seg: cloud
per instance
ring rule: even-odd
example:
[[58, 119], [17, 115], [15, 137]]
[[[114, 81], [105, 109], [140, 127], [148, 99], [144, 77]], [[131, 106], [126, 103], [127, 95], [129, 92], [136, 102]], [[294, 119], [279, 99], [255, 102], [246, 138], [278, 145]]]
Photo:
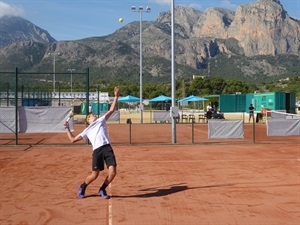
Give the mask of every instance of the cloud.
[[[188, 4], [182, 3], [185, 1], [179, 1], [178, 5], [177, 3], [175, 0], [175, 5], [178, 6], [176, 5], [186, 6], [191, 7], [197, 9], [201, 9], [202, 7], [202, 5], [198, 3], [186, 3]], [[169, 0], [147, 0], [151, 3], [152, 3], [160, 5], [170, 5], [171, 3], [171, 1]]]
[[200, 10], [202, 7], [202, 5], [197, 3], [192, 3], [187, 6], [194, 8], [195, 9], [196, 9]]
[[10, 5], [2, 1], [0, 1], [0, 17], [2, 17], [6, 15], [11, 16], [23, 16], [25, 13], [23, 9], [19, 7]]
[[237, 5], [232, 3], [228, 0], [222, 0], [221, 3], [222, 7], [229, 9], [236, 9], [237, 7]]
[[162, 5], [170, 5], [170, 0], [149, 0], [150, 4], [151, 3]]

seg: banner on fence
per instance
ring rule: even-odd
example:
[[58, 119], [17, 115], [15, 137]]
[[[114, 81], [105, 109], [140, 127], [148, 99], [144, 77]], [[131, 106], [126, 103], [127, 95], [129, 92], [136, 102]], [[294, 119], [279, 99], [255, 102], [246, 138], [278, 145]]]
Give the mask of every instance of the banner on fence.
[[0, 133], [15, 133], [15, 107], [0, 107]]
[[244, 138], [244, 131], [243, 120], [221, 120], [215, 119], [217, 120], [209, 120], [208, 123], [208, 138]]
[[[23, 107], [19, 106], [18, 109], [18, 133], [54, 133], [65, 132], [63, 125], [66, 120], [72, 114], [72, 110], [67, 107]], [[15, 127], [16, 123], [15, 114], [15, 107], [0, 107], [0, 133], [15, 133]], [[72, 117], [69, 121], [70, 130], [74, 130], [73, 125], [74, 121]]]
[[298, 119], [278, 119], [274, 120], [267, 120], [267, 136], [300, 136], [300, 120]]
[[153, 121], [158, 122], [171, 122], [171, 116], [169, 111], [153, 111]]
[[[19, 125], [20, 133], [53, 133], [66, 132], [63, 125], [71, 113], [71, 109], [67, 107], [19, 107]], [[73, 118], [69, 119], [70, 130], [73, 130]]]

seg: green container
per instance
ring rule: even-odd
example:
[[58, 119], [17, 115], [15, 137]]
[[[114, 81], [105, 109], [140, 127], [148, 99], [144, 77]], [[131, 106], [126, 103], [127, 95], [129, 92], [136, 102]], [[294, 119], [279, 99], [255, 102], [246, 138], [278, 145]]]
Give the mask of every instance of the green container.
[[219, 110], [222, 112], [244, 112], [246, 109], [246, 95], [244, 94], [230, 94], [228, 95], [220, 95], [219, 102]]
[[235, 94], [235, 99], [236, 103], [235, 106], [235, 112], [246, 112], [247, 110], [246, 99], [247, 99], [245, 94], [238, 94], [236, 96]]
[[219, 110], [222, 112], [235, 112], [236, 108], [235, 103], [236, 105], [236, 96], [232, 94], [233, 95], [220, 95], [219, 102]]
[[282, 92], [269, 92], [267, 93], [260, 93], [254, 94], [254, 101], [255, 109], [256, 111], [260, 111], [261, 109], [266, 108], [273, 110], [286, 110], [286, 93]]
[[210, 103], [217, 105], [219, 110], [222, 112], [248, 112], [250, 104], [253, 104], [256, 112], [260, 112], [263, 108], [267, 108], [273, 110], [285, 110], [291, 113], [295, 113], [295, 109], [296, 95], [295, 93], [275, 92], [266, 92], [268, 93], [240, 94], [217, 95], [203, 96], [209, 100], [205, 102], [205, 108], [209, 102]]
[[82, 115], [87, 115], [88, 113], [88, 108], [86, 102], [82, 102], [81, 105], [81, 110], [80, 111]]
[[[92, 108], [92, 112], [97, 115], [100, 114], [102, 113], [100, 112], [107, 112], [109, 108], [110, 107], [108, 103], [99, 103], [99, 111], [98, 108], [98, 103], [90, 103]], [[87, 115], [85, 114], [89, 113], [89, 110], [86, 103], [84, 102], [82, 102], [81, 105], [81, 109], [80, 111], [82, 115]]]
[[246, 101], [245, 105], [246, 103], [245, 108], [245, 112], [249, 113], [249, 110], [250, 104], [254, 104], [253, 105], [255, 109], [253, 110], [258, 111], [259, 111], [261, 110], [257, 110], [256, 105], [255, 107], [254, 94], [247, 94], [246, 97]]
[[93, 113], [99, 115], [97, 114], [101, 114], [101, 112], [107, 112], [109, 107], [109, 104], [107, 103], [92, 103], [92, 111]]
[[296, 93], [294, 92], [289, 92], [291, 93], [286, 93], [286, 105], [287, 111], [288, 113], [292, 113], [295, 114], [296, 112], [296, 105], [295, 107], [296, 101]]

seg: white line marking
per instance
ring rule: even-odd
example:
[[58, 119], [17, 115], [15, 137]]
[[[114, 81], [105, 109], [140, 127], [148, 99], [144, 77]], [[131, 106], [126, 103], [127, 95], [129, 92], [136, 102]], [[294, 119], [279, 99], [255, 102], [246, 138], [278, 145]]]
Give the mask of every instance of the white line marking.
[[[107, 201], [109, 201], [108, 204], [108, 224], [111, 225], [113, 224], [112, 219], [112, 199], [111, 198]], [[109, 188], [110, 192], [108, 193], [111, 193], [111, 184], [109, 184]]]
[[[259, 159], [255, 160], [247, 159], [242, 160], [238, 159], [205, 159], [201, 160], [163, 160], [164, 161], [156, 160], [151, 160], [145, 161], [141, 160], [137, 161], [134, 160], [130, 161], [131, 160], [124, 161], [124, 160], [121, 162], [132, 163], [158, 163], [156, 162], [163, 163], [192, 163], [213, 161], [228, 162], [254, 162], [273, 161], [293, 161], [296, 159]], [[300, 160], [299, 158], [298, 160]]]

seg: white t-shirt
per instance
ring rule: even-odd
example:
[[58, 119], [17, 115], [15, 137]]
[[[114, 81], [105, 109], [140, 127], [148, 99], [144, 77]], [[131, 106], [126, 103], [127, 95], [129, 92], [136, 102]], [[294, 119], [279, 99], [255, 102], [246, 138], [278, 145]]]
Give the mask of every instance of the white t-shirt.
[[109, 144], [110, 144], [110, 142], [106, 126], [106, 123], [105, 116], [102, 116], [92, 123], [86, 128], [83, 131], [80, 135], [80, 136], [86, 140], [87, 138], [90, 141], [93, 147], [93, 151], [94, 150], [104, 145]]
[[207, 105], [207, 111], [213, 110], [212, 109], [211, 105]]

